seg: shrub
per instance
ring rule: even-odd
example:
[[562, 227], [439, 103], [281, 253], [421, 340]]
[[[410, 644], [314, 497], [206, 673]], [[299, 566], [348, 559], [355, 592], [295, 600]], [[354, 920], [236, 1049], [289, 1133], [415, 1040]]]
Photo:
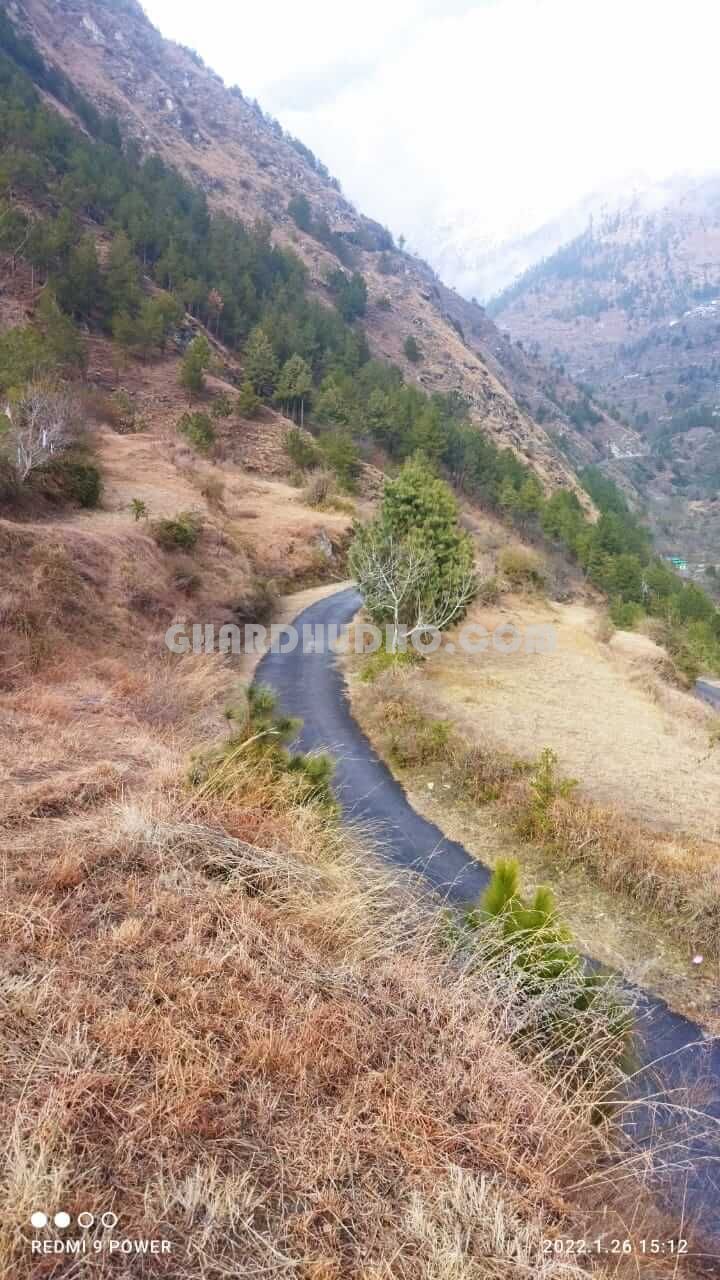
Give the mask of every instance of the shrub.
[[201, 478], [200, 487], [200, 492], [210, 508], [214, 510], [222, 510], [224, 501], [225, 489], [225, 483], [221, 476], [206, 474]]
[[83, 508], [90, 509], [98, 506], [102, 493], [102, 480], [100, 471], [95, 464], [82, 454], [69, 453], [54, 457], [40, 468], [34, 475], [33, 486], [52, 501], [72, 503], [76, 503]]
[[575, 779], [561, 779], [556, 776], [557, 756], [550, 748], [545, 748], [540, 756], [530, 783], [530, 801], [520, 812], [517, 819], [517, 829], [522, 838], [528, 840], [546, 839], [552, 829], [552, 811], [556, 799], [567, 799], [578, 785]]
[[405, 340], [403, 345], [403, 349], [407, 359], [414, 364], [419, 362], [422, 358], [422, 353], [414, 335], [408, 335]]
[[304, 471], [317, 467], [320, 461], [320, 455], [319, 450], [310, 436], [299, 428], [293, 427], [285, 434], [284, 447], [289, 458], [299, 470]]
[[255, 391], [252, 383], [247, 377], [240, 386], [237, 403], [237, 409], [239, 414], [244, 417], [251, 418], [255, 417], [260, 407], [261, 403], [260, 398]]
[[144, 500], [137, 498], [132, 498], [130, 505], [130, 510], [135, 521], [138, 522], [142, 519], [148, 518], [148, 510], [147, 505]]
[[138, 415], [137, 408], [128, 393], [121, 389], [113, 393], [111, 400], [112, 408], [110, 416], [111, 425], [120, 434], [133, 434], [141, 432], [145, 427], [145, 421]]
[[332, 472], [324, 469], [318, 469], [311, 474], [303, 490], [302, 496], [303, 502], [312, 507], [319, 508], [325, 506], [332, 497], [335, 491], [336, 481]]
[[488, 605], [497, 603], [500, 598], [501, 594], [500, 586], [496, 577], [492, 576], [481, 581], [478, 586], [477, 597], [478, 601], [483, 604]]
[[388, 671], [397, 671], [405, 667], [411, 667], [420, 661], [419, 656], [412, 650], [391, 652], [387, 648], [383, 647], [367, 657], [362, 664], [360, 670], [360, 678], [363, 682], [370, 683]]
[[518, 546], [504, 547], [500, 552], [498, 563], [500, 570], [511, 585], [516, 588], [529, 588], [538, 589], [544, 587], [546, 580], [546, 573], [539, 558], [534, 552]]
[[227, 393], [221, 392], [213, 401], [211, 408], [212, 416], [217, 419], [226, 419], [233, 415], [233, 405]]
[[326, 464], [334, 472], [341, 487], [347, 492], [351, 493], [355, 491], [360, 468], [360, 458], [358, 450], [349, 433], [338, 430], [325, 432], [320, 442], [320, 450]]
[[[520, 889], [519, 867], [515, 860], [500, 860], [479, 906], [466, 914], [465, 923], [471, 933], [485, 935], [481, 947], [485, 963], [495, 952], [495, 962], [503, 969], [509, 964], [517, 974], [525, 997], [534, 1003], [535, 1016], [530, 1027], [525, 1025], [516, 1033], [519, 1041], [540, 1036], [553, 1052], [555, 1070], [561, 1063], [587, 1077], [608, 1069], [608, 1060], [627, 1069], [633, 1065], [632, 1044], [632, 1020], [630, 1009], [612, 982], [602, 974], [587, 970], [570, 932], [558, 915], [551, 890], [539, 887], [530, 901], [523, 898]], [[587, 1051], [591, 1042], [596, 1052]]]
[[643, 610], [641, 606], [632, 602], [625, 602], [619, 597], [615, 597], [610, 603], [608, 613], [609, 619], [613, 626], [620, 630], [633, 630], [637, 625], [643, 616]]
[[449, 722], [432, 719], [413, 709], [406, 712], [395, 706], [396, 713], [390, 729], [389, 744], [389, 754], [392, 761], [401, 768], [412, 768], [450, 759], [454, 745]]
[[191, 394], [201, 391], [205, 384], [205, 375], [212, 362], [212, 350], [206, 337], [202, 333], [193, 339], [187, 349], [181, 365], [180, 374], [181, 385]]
[[528, 771], [530, 766], [486, 745], [475, 745], [456, 752], [453, 763], [453, 774], [454, 780], [460, 791], [476, 804], [485, 805], [500, 798], [515, 780]]
[[206, 414], [199, 412], [185, 414], [178, 424], [178, 429], [200, 453], [208, 453], [216, 441], [215, 432], [210, 419]]
[[274, 580], [253, 576], [243, 588], [239, 598], [235, 598], [232, 603], [233, 618], [237, 625], [242, 625], [248, 623], [266, 623], [271, 619], [277, 606], [278, 598], [278, 593]]
[[299, 805], [316, 804], [329, 813], [336, 813], [337, 805], [331, 790], [333, 763], [326, 754], [313, 755], [289, 752], [286, 744], [296, 736], [300, 725], [298, 721], [278, 714], [276, 695], [266, 686], [251, 686], [246, 690], [246, 704], [226, 710], [226, 717], [233, 727], [230, 739], [224, 746], [195, 762], [191, 771], [191, 781], [206, 795], [232, 796], [234, 790], [241, 784], [250, 762], [258, 762], [266, 766], [270, 777], [288, 776], [295, 781], [294, 800]]
[[186, 511], [177, 514], [175, 517], [158, 519], [152, 524], [152, 534], [159, 547], [166, 551], [173, 551], [177, 549], [192, 550], [196, 545], [200, 535], [202, 525], [199, 515], [193, 512]]

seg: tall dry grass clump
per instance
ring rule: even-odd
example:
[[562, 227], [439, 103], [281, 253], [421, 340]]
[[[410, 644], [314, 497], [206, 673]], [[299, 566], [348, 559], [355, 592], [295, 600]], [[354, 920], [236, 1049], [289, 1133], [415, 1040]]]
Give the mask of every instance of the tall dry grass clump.
[[[29, 1273], [30, 1213], [113, 1209], [123, 1236], [165, 1238], [172, 1243], [172, 1258], [127, 1263], [124, 1274], [203, 1278], [297, 1275], [312, 1280], [513, 1277], [620, 1274], [589, 1253], [568, 1260], [545, 1243], [554, 1239], [667, 1232], [643, 1186], [651, 1158], [637, 1159], [597, 1112], [617, 1080], [611, 1062], [559, 1085], [552, 1055], [516, 968], [476, 937], [472, 946], [453, 938], [446, 918], [414, 884], [393, 878], [373, 857], [362, 832], [342, 828], [331, 808], [307, 794], [301, 774], [250, 748], [245, 719], [234, 749], [202, 755], [207, 767], [190, 782], [168, 775], [163, 790], [136, 801], [120, 798], [12, 833], [0, 932], [6, 962], [1, 987], [5, 1025], [0, 1125], [5, 1136], [0, 1231], [0, 1276], [7, 1280]], [[72, 1274], [117, 1275], [108, 1255], [99, 1252]], [[207, 786], [213, 769], [223, 769], [218, 786]]]

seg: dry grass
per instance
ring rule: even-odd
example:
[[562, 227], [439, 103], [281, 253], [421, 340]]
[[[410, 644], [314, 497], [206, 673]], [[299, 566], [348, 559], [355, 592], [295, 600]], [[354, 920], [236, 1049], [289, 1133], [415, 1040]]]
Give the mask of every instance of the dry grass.
[[720, 834], [720, 798], [715, 760], [708, 746], [713, 712], [692, 696], [665, 683], [661, 649], [643, 636], [614, 635], [609, 645], [597, 640], [598, 613], [587, 605], [535, 603], [514, 597], [497, 607], [476, 607], [470, 617], [489, 628], [511, 621], [521, 630], [534, 623], [553, 624], [557, 637], [556, 652], [543, 654], [500, 654], [491, 649], [475, 656], [441, 650], [426, 663], [426, 684], [440, 715], [446, 715], [469, 740], [489, 743], [521, 758], [535, 758], [546, 745], [557, 753], [563, 773], [577, 778], [590, 798], [650, 827], [705, 839]]
[[[668, 1234], [677, 1227], [657, 1215], [646, 1189], [648, 1166], [591, 1119], [609, 1080], [604, 1069], [580, 1090], [558, 1089], [542, 1046], [527, 1035], [522, 1060], [513, 1044], [528, 1007], [503, 975], [450, 951], [433, 908], [377, 868], [365, 841], [298, 800], [293, 788], [249, 767], [228, 800], [191, 793], [186, 784], [188, 757], [220, 736], [232, 671], [216, 657], [171, 659], [162, 646], [163, 628], [177, 615], [225, 620], [229, 601], [255, 609], [258, 578], [306, 573], [320, 530], [340, 543], [348, 519], [304, 510], [286, 485], [226, 473], [222, 509], [208, 493], [202, 542], [192, 557], [164, 557], [126, 509], [139, 496], [155, 520], [198, 503], [196, 470], [174, 464], [157, 433], [177, 420], [177, 391], [147, 371], [148, 387], [130, 387], [143, 414], [156, 395], [159, 407], [146, 434], [101, 436], [106, 507], [41, 526], [0, 525], [4, 548], [0, 634], [6, 663], [0, 746], [3, 798], [0, 1014], [2, 1025], [0, 1277], [168, 1276], [175, 1280], [294, 1275], [301, 1280], [432, 1280], [637, 1274], [586, 1256], [573, 1265], [541, 1251], [544, 1236]], [[29, 1213], [115, 1210], [123, 1237], [167, 1237], [174, 1254], [118, 1262], [102, 1252], [79, 1259], [31, 1259]]]
[[[596, 1259], [544, 1259], [542, 1237], [668, 1232], [675, 1226], [657, 1218], [645, 1188], [646, 1165], [591, 1119], [610, 1082], [605, 1069], [577, 1091], [559, 1090], [541, 1044], [535, 1050], [521, 993], [488, 965], [463, 963], [442, 940], [443, 923], [428, 904], [378, 870], [364, 841], [297, 799], [292, 779], [271, 782], [261, 767], [240, 771], [229, 799], [193, 792], [185, 785], [189, 752], [219, 736], [230, 671], [218, 658], [161, 658], [151, 621], [136, 623], [136, 649], [127, 644], [125, 605], [104, 594], [100, 584], [86, 620], [92, 634], [102, 634], [104, 600], [114, 603], [112, 641], [101, 653], [80, 644], [63, 622], [64, 652], [46, 656], [32, 685], [18, 678], [4, 704], [1, 766], [7, 783], [0, 914], [2, 1047], [0, 1276], [166, 1275], [176, 1280], [295, 1275], [312, 1280], [512, 1277], [524, 1273], [560, 1277], [603, 1272]], [[115, 1210], [123, 1236], [167, 1238], [174, 1253], [116, 1266], [103, 1252], [75, 1262], [31, 1259], [29, 1215], [36, 1210]], [[105, 542], [112, 584], [121, 580], [117, 543]], [[68, 531], [74, 561], [89, 551], [79, 531]], [[520, 1024], [526, 1026], [523, 1060], [512, 1046]], [[147, 567], [162, 567], [150, 546]]]
[[[266, 776], [249, 771], [231, 806], [220, 813], [176, 790], [140, 804], [125, 803], [68, 821], [59, 853], [42, 838], [16, 838], [6, 870], [7, 900], [0, 933], [6, 953], [3, 1130], [7, 1137], [0, 1247], [0, 1275], [15, 1280], [27, 1262], [28, 1215], [36, 1208], [113, 1208], [126, 1236], [163, 1236], [173, 1242], [172, 1264], [148, 1263], [136, 1274], [205, 1277], [297, 1274], [306, 1277], [447, 1277], [583, 1276], [599, 1267], [587, 1256], [572, 1267], [541, 1252], [544, 1237], [654, 1232], [659, 1229], [632, 1156], [591, 1123], [592, 1090], [566, 1098], [543, 1077], [542, 1063], [520, 1060], [508, 1042], [513, 998], [478, 966], [464, 967], [438, 943], [437, 917], [369, 864], [366, 849], [312, 808], [293, 805], [291, 791], [268, 792]], [[110, 1274], [110, 1266], [98, 1257], [77, 1274]], [[631, 1187], [635, 1208], [629, 1222], [622, 1207]]]
[[608, 806], [601, 806], [574, 789], [568, 797], [558, 794], [538, 821], [533, 813], [533, 760], [523, 759], [489, 742], [468, 740], [450, 721], [438, 718], [443, 702], [426, 690], [426, 673], [416, 667], [390, 671], [375, 682], [371, 695], [355, 695], [360, 714], [383, 755], [401, 769], [415, 770], [433, 762], [442, 762], [444, 786], [480, 806], [494, 801], [505, 824], [520, 838], [544, 844], [558, 869], [581, 866], [595, 882], [613, 893], [630, 897], [664, 920], [668, 929], [680, 942], [712, 959], [720, 956], [720, 857], [717, 843], [690, 836], [679, 837], [648, 828]]

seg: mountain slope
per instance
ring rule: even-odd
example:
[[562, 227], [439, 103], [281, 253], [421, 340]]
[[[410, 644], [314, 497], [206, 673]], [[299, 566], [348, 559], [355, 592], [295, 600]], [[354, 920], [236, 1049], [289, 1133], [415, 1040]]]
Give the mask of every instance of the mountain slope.
[[[134, 1], [79, 3], [74, 0], [18, 0], [7, 7], [18, 29], [29, 34], [50, 64], [59, 67], [101, 111], [117, 115], [123, 134], [172, 163], [208, 194], [212, 208], [240, 216], [244, 220], [269, 219], [276, 242], [292, 245], [309, 269], [312, 287], [321, 298], [327, 298], [326, 275], [340, 261], [362, 271], [370, 291], [366, 325], [372, 353], [400, 363], [407, 379], [415, 379], [428, 391], [458, 392], [470, 406], [472, 417], [500, 444], [510, 446], [531, 462], [546, 485], [577, 487], [573, 472], [549, 433], [561, 435], [571, 459], [585, 462], [607, 453], [609, 437], [623, 450], [624, 428], [607, 417], [595, 443], [578, 433], [561, 401], [555, 404], [541, 389], [546, 373], [527, 366], [518, 377], [519, 354], [509, 361], [507, 348], [479, 308], [473, 308], [473, 327], [452, 319], [455, 312], [471, 306], [442, 288], [424, 263], [395, 250], [385, 229], [358, 214], [313, 157], [235, 89], [229, 90], [193, 53], [161, 38]], [[308, 200], [314, 234], [300, 229], [288, 212], [288, 202], [299, 193]], [[416, 337], [423, 361], [414, 369], [402, 353], [407, 336]], [[542, 399], [547, 403], [534, 422], [532, 416]], [[524, 409], [515, 402], [522, 394]]]
[[[715, 508], [720, 477], [718, 461], [718, 376], [720, 372], [720, 178], [711, 177], [700, 180], [674, 180], [634, 198], [617, 212], [589, 225], [584, 232], [531, 269], [495, 300], [490, 309], [495, 319], [520, 341], [533, 343], [542, 357], [564, 367], [568, 376], [590, 385], [644, 436], [646, 458], [624, 470], [655, 507], [655, 523], [668, 549], [678, 544], [699, 557], [704, 547], [687, 541], [687, 503], [701, 503], [697, 513], [707, 517], [702, 542], [715, 557], [720, 551], [720, 526]], [[678, 500], [667, 513], [667, 503]]]

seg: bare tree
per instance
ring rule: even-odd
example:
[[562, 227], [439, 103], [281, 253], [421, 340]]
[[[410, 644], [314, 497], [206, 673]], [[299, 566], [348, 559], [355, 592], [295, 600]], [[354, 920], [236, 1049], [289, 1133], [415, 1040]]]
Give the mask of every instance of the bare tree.
[[53, 456], [69, 447], [77, 436], [79, 422], [77, 402], [69, 392], [37, 384], [30, 384], [19, 401], [6, 407], [5, 414], [11, 423], [6, 438], [10, 451], [14, 456], [14, 465], [18, 481], [24, 483], [32, 471], [41, 466]]
[[448, 589], [435, 598], [429, 607], [419, 595], [417, 599], [415, 622], [407, 629], [407, 638], [426, 632], [446, 630], [457, 619], [463, 615], [477, 594], [478, 586], [475, 570], [469, 570], [463, 577], [451, 584]]
[[378, 620], [387, 620], [392, 626], [391, 652], [396, 650], [402, 624], [406, 639], [426, 632], [444, 630], [463, 613], [476, 594], [477, 586], [474, 572], [470, 571], [460, 580], [449, 585], [447, 590], [429, 601], [427, 597], [427, 584], [433, 568], [432, 553], [411, 539], [398, 540], [378, 526], [368, 526], [354, 542], [350, 555], [350, 565], [371, 616]]

